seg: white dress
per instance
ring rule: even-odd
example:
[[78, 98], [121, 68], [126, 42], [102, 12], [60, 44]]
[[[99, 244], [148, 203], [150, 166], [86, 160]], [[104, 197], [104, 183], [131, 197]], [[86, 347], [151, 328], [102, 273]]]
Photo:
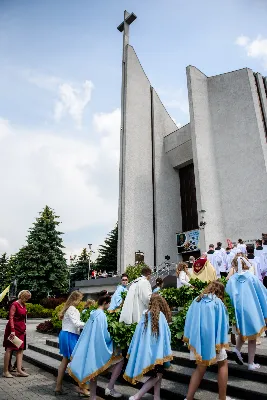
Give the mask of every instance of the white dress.
[[119, 322], [123, 322], [126, 324], [139, 323], [143, 313], [148, 307], [151, 295], [152, 295], [152, 290], [151, 285], [148, 280], [144, 277], [140, 277], [133, 282], [129, 290], [123, 305], [121, 313]]
[[189, 282], [190, 278], [188, 276], [185, 271], [181, 271], [179, 274], [179, 276], [177, 278], [177, 288], [181, 288], [183, 286], [192, 286]]

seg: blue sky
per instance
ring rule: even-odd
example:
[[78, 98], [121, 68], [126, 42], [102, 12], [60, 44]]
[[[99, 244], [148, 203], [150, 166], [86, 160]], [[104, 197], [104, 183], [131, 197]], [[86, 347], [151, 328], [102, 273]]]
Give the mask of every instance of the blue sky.
[[96, 247], [113, 227], [117, 218], [119, 138], [122, 35], [115, 28], [122, 22], [124, 9], [135, 13], [138, 18], [131, 27], [130, 39], [147, 74], [169, 112], [179, 125], [189, 122], [185, 71], [186, 65], [195, 65], [207, 75], [214, 75], [241, 68], [248, 67], [267, 76], [267, 2], [263, 0], [202, 0], [153, 0], [78, 0], [48, 0], [44, 1], [28, 0], [0, 0], [0, 143], [2, 152], [0, 162], [1, 195], [0, 200], [0, 251], [14, 252], [24, 244], [27, 229], [45, 204], [54, 208], [61, 217], [68, 255], [77, 252], [90, 241]]

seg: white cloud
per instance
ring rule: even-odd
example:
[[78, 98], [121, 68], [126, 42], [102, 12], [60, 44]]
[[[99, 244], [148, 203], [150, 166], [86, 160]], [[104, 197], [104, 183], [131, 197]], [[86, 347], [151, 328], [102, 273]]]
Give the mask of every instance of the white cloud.
[[[60, 217], [62, 222], [62, 231], [68, 233], [68, 253], [72, 251], [71, 233], [83, 229], [98, 227], [103, 227], [103, 234], [97, 234], [104, 237], [117, 221], [118, 197], [118, 175], [119, 133], [120, 113], [118, 109], [108, 114], [98, 114], [94, 118], [98, 141], [93, 144], [88, 139], [80, 140], [69, 135], [59, 136], [55, 131], [31, 130], [15, 126], [5, 120], [0, 120], [0, 145], [3, 150], [0, 159], [1, 201], [0, 216], [0, 237], [5, 238], [10, 245], [10, 251], [13, 252], [23, 245], [27, 232], [38, 213], [46, 204], [53, 208]], [[74, 249], [87, 244], [87, 238], [82, 239], [73, 243]], [[91, 238], [96, 243], [100, 243], [97, 239]]]
[[250, 39], [248, 37], [244, 36], [239, 36], [236, 40], [236, 42], [235, 43], [240, 46], [245, 46], [249, 43]]
[[58, 77], [40, 72], [35, 70], [29, 69], [22, 69], [21, 72], [22, 76], [30, 83], [42, 89], [53, 91], [57, 90], [57, 89], [62, 82], [63, 84], [62, 80]]
[[235, 43], [240, 46], [245, 48], [248, 57], [256, 58], [257, 59], [261, 60], [263, 66], [267, 71], [267, 38], [263, 38], [260, 34], [256, 39], [253, 40], [245, 36], [242, 36], [238, 37]]
[[0, 140], [5, 137], [9, 134], [9, 125], [7, 120], [0, 118]]
[[113, 157], [118, 165], [119, 161], [120, 139], [120, 133], [121, 113], [119, 108], [110, 113], [100, 113], [94, 115], [93, 122], [97, 132], [104, 135], [102, 138], [102, 146], [105, 151], [110, 152], [111, 157]]
[[79, 129], [82, 125], [82, 119], [84, 110], [87, 105], [90, 101], [93, 88], [94, 87], [92, 82], [87, 80], [81, 87], [75, 86], [69, 83], [64, 83], [59, 86], [59, 100], [56, 101], [55, 106], [54, 113], [54, 117], [57, 122], [61, 120], [64, 115], [68, 114], [72, 117], [76, 124]]
[[2, 237], [0, 237], [0, 254], [1, 254], [7, 251], [9, 247], [9, 243], [7, 239]]
[[91, 100], [92, 92], [94, 85], [90, 80], [86, 80], [84, 83], [70, 82], [65, 82], [60, 78], [52, 75], [46, 74], [40, 71], [31, 69], [24, 69], [18, 70], [14, 69], [28, 82], [41, 89], [53, 92], [57, 96], [57, 100], [54, 103], [54, 118], [56, 122], [60, 122], [64, 116], [70, 116], [73, 120], [78, 128], [82, 127], [83, 114], [86, 107]]

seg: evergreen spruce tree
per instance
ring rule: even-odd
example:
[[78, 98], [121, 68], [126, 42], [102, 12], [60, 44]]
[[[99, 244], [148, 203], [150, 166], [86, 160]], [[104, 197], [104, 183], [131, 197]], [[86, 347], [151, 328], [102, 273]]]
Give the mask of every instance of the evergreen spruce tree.
[[[71, 266], [71, 287], [75, 286], [75, 281], [86, 280], [88, 279], [89, 258], [89, 254], [86, 248], [84, 248], [79, 256], [75, 258]], [[94, 269], [95, 267], [94, 263], [91, 260], [90, 265], [90, 270]]]
[[64, 248], [61, 237], [62, 233], [56, 229], [60, 223], [57, 216], [52, 209], [46, 206], [30, 229], [27, 238], [27, 244], [21, 249], [17, 255], [18, 263], [17, 277], [18, 281], [18, 290], [27, 289], [31, 291], [34, 299], [39, 299], [50, 295], [57, 295], [64, 293], [68, 290], [69, 274], [65, 257], [62, 249]]
[[104, 245], [99, 246], [99, 255], [96, 261], [96, 267], [98, 270], [102, 270], [102, 273], [104, 270], [109, 271], [117, 271], [117, 254], [118, 232], [118, 224], [116, 224], [115, 228], [109, 233], [105, 241], [104, 240]]
[[9, 282], [10, 275], [9, 270], [9, 261], [7, 255], [7, 253], [3, 253], [0, 257], [0, 293], [12, 282]]

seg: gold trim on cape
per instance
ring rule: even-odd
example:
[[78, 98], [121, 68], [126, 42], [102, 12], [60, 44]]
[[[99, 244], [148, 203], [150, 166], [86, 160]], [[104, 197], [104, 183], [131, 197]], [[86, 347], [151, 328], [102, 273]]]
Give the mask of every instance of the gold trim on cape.
[[[139, 381], [140, 381], [143, 376], [150, 371], [154, 369], [156, 365], [162, 365], [166, 362], [172, 361], [173, 359], [173, 355], [169, 355], [161, 359], [156, 359], [154, 363], [147, 367], [143, 369], [141, 373], [139, 375], [132, 378], [127, 375], [124, 372], [123, 378], [128, 382], [134, 385]], [[129, 354], [127, 354], [127, 359], [129, 356]]]
[[[189, 350], [193, 352], [196, 359], [196, 364], [197, 364], [209, 367], [208, 366], [218, 363], [217, 362], [217, 358], [215, 357], [209, 360], [203, 360], [201, 356], [201, 355], [198, 354], [195, 348], [189, 344], [189, 339], [185, 337], [184, 336], [183, 341], [188, 344], [188, 346]], [[215, 349], [216, 347], [216, 353], [218, 353], [223, 349], [228, 350], [230, 349], [229, 344], [230, 343], [225, 343], [223, 344], [216, 344]]]
[[106, 310], [110, 313], [118, 312], [120, 309], [121, 311], [122, 305], [120, 305], [120, 306], [113, 310]]
[[82, 383], [83, 384], [94, 379], [94, 378], [102, 373], [107, 369], [113, 364], [114, 364], [114, 361], [118, 361], [118, 362], [123, 360], [123, 358], [120, 354], [120, 356], [116, 356], [113, 354], [107, 363], [103, 366], [91, 374], [87, 376], [81, 381], [76, 377], [69, 367], [68, 370], [69, 375], [78, 383]]
[[[236, 329], [238, 334], [241, 338], [242, 341], [251, 340], [255, 340], [262, 335], [263, 332], [267, 331], [267, 326], [262, 327], [260, 331], [257, 333], [253, 335], [245, 336], [242, 335], [240, 331], [237, 327], [236, 325]], [[267, 318], [266, 321], [267, 323]]]

